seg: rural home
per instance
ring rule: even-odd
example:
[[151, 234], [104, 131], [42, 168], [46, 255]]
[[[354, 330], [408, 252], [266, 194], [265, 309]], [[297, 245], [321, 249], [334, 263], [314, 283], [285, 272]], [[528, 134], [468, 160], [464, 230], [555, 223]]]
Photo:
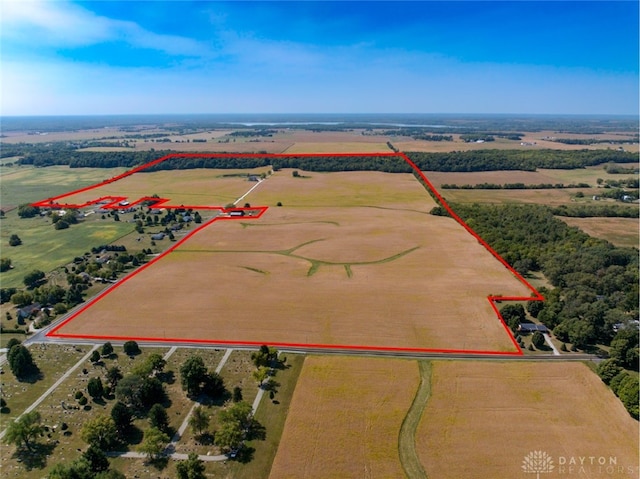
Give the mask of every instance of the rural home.
[[539, 324], [531, 323], [520, 323], [518, 328], [518, 332], [525, 333], [533, 333], [537, 331], [545, 334], [550, 332], [547, 327], [543, 325]]
[[26, 319], [30, 317], [35, 313], [40, 311], [42, 306], [38, 303], [34, 303], [32, 304], [24, 307], [17, 310], [17, 315], [18, 319]]

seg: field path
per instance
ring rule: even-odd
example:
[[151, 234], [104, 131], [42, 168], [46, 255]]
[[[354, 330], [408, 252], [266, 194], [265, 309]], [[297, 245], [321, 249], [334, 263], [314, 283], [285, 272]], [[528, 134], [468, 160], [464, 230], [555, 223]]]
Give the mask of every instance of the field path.
[[401, 426], [398, 441], [399, 457], [407, 478], [412, 479], [427, 479], [427, 475], [417, 454], [415, 437], [417, 428], [420, 423], [422, 415], [424, 411], [431, 392], [431, 364], [427, 361], [418, 361], [420, 373], [420, 383], [413, 401]]
[[[35, 401], [19, 416], [15, 420], [19, 419], [22, 416], [32, 411], [50, 395], [54, 390], [76, 370], [80, 365], [87, 361], [93, 352], [97, 350], [100, 346], [99, 344], [95, 344], [94, 347], [73, 366], [66, 371], [56, 382]], [[0, 434], [0, 440], [5, 436], [7, 430], [5, 428]]]
[[[173, 437], [170, 444], [166, 447], [168, 451], [170, 447], [171, 448], [175, 449], [175, 445], [180, 439], [184, 433], [188, 425], [189, 421], [194, 409], [200, 404], [195, 400], [192, 407], [188, 413], [180, 427]], [[231, 348], [226, 350], [224, 355], [220, 361], [215, 371], [218, 375], [226, 363], [231, 354], [233, 350]]]

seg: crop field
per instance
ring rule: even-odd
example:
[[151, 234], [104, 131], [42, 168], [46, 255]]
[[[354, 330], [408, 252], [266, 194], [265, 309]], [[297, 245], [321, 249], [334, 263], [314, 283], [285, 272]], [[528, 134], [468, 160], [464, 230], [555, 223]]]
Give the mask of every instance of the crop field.
[[[551, 479], [557, 477], [597, 478], [608, 477], [638, 477], [638, 422], [631, 418], [613, 392], [585, 365], [580, 363], [460, 362], [446, 362], [434, 361], [430, 397], [416, 435], [417, 450], [428, 477], [447, 478], [499, 478], [530, 477], [522, 469], [524, 458], [533, 451], [544, 451], [552, 458], [555, 469], [543, 477]], [[579, 465], [569, 469], [570, 458], [590, 457], [605, 458], [606, 466], [588, 465], [581, 471]], [[613, 472], [604, 468], [610, 465], [610, 457], [616, 461]]]
[[640, 227], [639, 219], [629, 218], [579, 218], [559, 217], [564, 221], [571, 226], [577, 227], [592, 236], [606, 240], [617, 246], [630, 247], [637, 247], [640, 243], [640, 237], [639, 233]]
[[320, 357], [308, 357], [305, 361], [293, 398], [278, 451], [272, 467], [270, 478], [329, 478], [362, 477], [381, 478], [404, 477], [398, 450], [398, 437], [401, 425], [414, 397], [419, 381], [418, 369], [415, 361], [324, 356]]
[[213, 222], [150, 267], [133, 276], [55, 332], [62, 335], [119, 336], [194, 339], [238, 343], [254, 342], [281, 345], [320, 345], [374, 348], [403, 348], [517, 352], [502, 323], [496, 317], [487, 295], [528, 296], [531, 292], [452, 219], [427, 214], [435, 203], [413, 176], [367, 172], [314, 174], [304, 172], [296, 179], [287, 171], [277, 172], [245, 199], [256, 205], [283, 201], [284, 207], [272, 207], [258, 220]]
[[61, 198], [57, 201], [62, 204], [81, 204], [107, 196], [125, 196], [132, 202], [144, 197], [157, 195], [161, 198], [170, 199], [170, 205], [222, 206], [235, 200], [255, 184], [247, 181], [246, 174], [253, 174], [257, 175], [268, 170], [268, 167], [252, 170], [220, 170], [212, 169], [168, 170], [152, 172], [139, 172], [112, 183], [109, 183], [93, 189]]

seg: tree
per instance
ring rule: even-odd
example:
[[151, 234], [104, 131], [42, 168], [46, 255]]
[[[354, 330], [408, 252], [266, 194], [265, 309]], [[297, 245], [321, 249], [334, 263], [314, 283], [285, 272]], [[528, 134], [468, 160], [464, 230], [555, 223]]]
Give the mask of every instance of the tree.
[[138, 365], [132, 372], [135, 374], [142, 376], [156, 375], [162, 372], [166, 364], [166, 362], [160, 354], [156, 353], [153, 353], [147, 357], [144, 362]]
[[87, 391], [91, 397], [95, 400], [102, 398], [104, 394], [104, 388], [101, 379], [97, 377], [95, 377], [88, 380]]
[[191, 428], [195, 435], [200, 435], [208, 428], [210, 419], [204, 408], [199, 406], [194, 409], [190, 418], [189, 419], [189, 424]]
[[90, 463], [82, 457], [81, 457], [67, 464], [63, 463], [58, 463], [52, 468], [47, 477], [50, 479], [92, 479], [94, 476]]
[[110, 366], [106, 371], [106, 381], [113, 391], [118, 384], [119, 380], [123, 378], [123, 376], [120, 370], [117, 366]]
[[639, 415], [639, 405], [638, 401], [639, 393], [639, 380], [637, 375], [628, 374], [620, 383], [617, 393], [620, 399], [629, 413], [635, 418], [637, 419]]
[[162, 383], [156, 378], [143, 377], [131, 374], [120, 380], [116, 388], [115, 394], [118, 399], [127, 405], [129, 405], [135, 409], [141, 410], [154, 404], [163, 401], [166, 395]]
[[102, 357], [107, 357], [114, 353], [114, 348], [110, 342], [106, 342], [102, 347], [101, 352]]
[[137, 342], [131, 340], [124, 343], [123, 347], [124, 353], [130, 356], [134, 356], [141, 353], [139, 352], [141, 352], [137, 343]]
[[510, 329], [515, 332], [518, 328], [521, 322], [523, 322], [526, 316], [524, 308], [521, 304], [506, 304], [500, 311], [501, 316]]
[[194, 355], [187, 358], [187, 359], [180, 368], [181, 379], [181, 383], [183, 390], [187, 391], [187, 395], [191, 397], [195, 396], [201, 392], [201, 385], [205, 378], [207, 371], [202, 358]]
[[22, 345], [18, 344], [13, 346], [9, 351], [7, 357], [11, 371], [18, 380], [21, 380], [39, 371], [28, 349]]
[[139, 448], [139, 451], [147, 455], [150, 460], [154, 460], [158, 458], [169, 441], [168, 435], [156, 428], [152, 427], [145, 432], [143, 441]]
[[258, 386], [261, 387], [266, 379], [268, 378], [269, 374], [269, 372], [267, 368], [263, 366], [258, 367], [254, 372], [253, 370], [253, 375], [254, 379], [258, 382]]
[[532, 342], [534, 346], [538, 349], [543, 349], [545, 345], [545, 339], [543, 335], [540, 331], [535, 331], [532, 337]]
[[9, 239], [9, 245], [13, 247], [18, 246], [22, 244], [22, 241], [17, 234], [12, 234]]
[[90, 361], [95, 364], [95, 363], [99, 362], [101, 358], [100, 353], [96, 350], [94, 350], [91, 355], [90, 357]]
[[39, 285], [45, 277], [45, 272], [38, 270], [33, 270], [24, 277], [23, 282], [28, 289], [33, 289]]
[[44, 428], [41, 424], [41, 415], [36, 411], [32, 411], [23, 415], [8, 425], [4, 439], [7, 444], [13, 444], [20, 448], [20, 447], [24, 447], [29, 450], [33, 450], [33, 446], [37, 437], [42, 435], [44, 431]]
[[237, 402], [242, 401], [243, 397], [242, 392], [242, 388], [239, 386], [235, 386], [232, 393], [232, 400], [233, 402]]
[[211, 398], [215, 398], [223, 395], [226, 391], [223, 378], [219, 374], [215, 372], [212, 372], [205, 374], [201, 387], [201, 392], [205, 394]]
[[123, 433], [128, 428], [132, 425], [133, 416], [130, 410], [123, 402], [117, 401], [114, 405], [111, 411], [111, 417], [113, 420], [119, 433]]
[[102, 450], [112, 450], [118, 443], [118, 432], [114, 420], [110, 417], [101, 415], [89, 420], [83, 425], [81, 432], [81, 437], [85, 442]]
[[160, 404], [156, 403], [150, 408], [148, 415], [148, 419], [151, 427], [159, 429], [160, 431], [167, 432], [169, 424], [168, 416], [165, 408]]
[[95, 472], [95, 473], [109, 470], [109, 462], [107, 457], [102, 450], [99, 449], [92, 445], [90, 445], [88, 449], [82, 454], [82, 458], [86, 460], [89, 465], [91, 471]]
[[4, 272], [9, 270], [11, 269], [12, 261], [10, 258], [4, 258], [0, 259], [0, 272]]
[[34, 217], [40, 213], [38, 212], [40, 212], [38, 207], [31, 206], [30, 204], [21, 204], [23, 205], [19, 205], [17, 212], [19, 217], [22, 218], [30, 218]]
[[177, 462], [176, 467], [177, 475], [178, 479], [205, 479], [206, 477], [204, 473], [205, 469], [204, 461], [200, 460], [196, 453], [190, 453], [187, 460]]
[[227, 451], [239, 448], [242, 443], [244, 436], [243, 430], [233, 423], [223, 423], [218, 431], [216, 431], [214, 443], [224, 451]]
[[597, 372], [599, 376], [605, 384], [609, 384], [613, 378], [619, 374], [622, 370], [615, 359], [606, 359], [599, 364], [597, 368]]
[[268, 347], [267, 345], [262, 345], [257, 352], [252, 353], [251, 358], [257, 368], [264, 366], [266, 367], [271, 365], [271, 363], [277, 360], [278, 353], [277, 349]]
[[20, 345], [21, 343], [18, 339], [14, 338], [11, 338], [7, 343], [6, 347], [8, 352], [9, 351], [10, 351], [13, 346]]

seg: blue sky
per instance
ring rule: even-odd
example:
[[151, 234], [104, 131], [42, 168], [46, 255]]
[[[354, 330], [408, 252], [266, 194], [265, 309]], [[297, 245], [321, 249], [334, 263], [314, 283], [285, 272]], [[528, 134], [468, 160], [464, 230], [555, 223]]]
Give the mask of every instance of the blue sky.
[[639, 114], [638, 2], [555, 1], [341, 2], [304, 2], [110, 1], [88, 2], [2, 0], [0, 22], [2, 115], [40, 115], [161, 113], [427, 113]]

